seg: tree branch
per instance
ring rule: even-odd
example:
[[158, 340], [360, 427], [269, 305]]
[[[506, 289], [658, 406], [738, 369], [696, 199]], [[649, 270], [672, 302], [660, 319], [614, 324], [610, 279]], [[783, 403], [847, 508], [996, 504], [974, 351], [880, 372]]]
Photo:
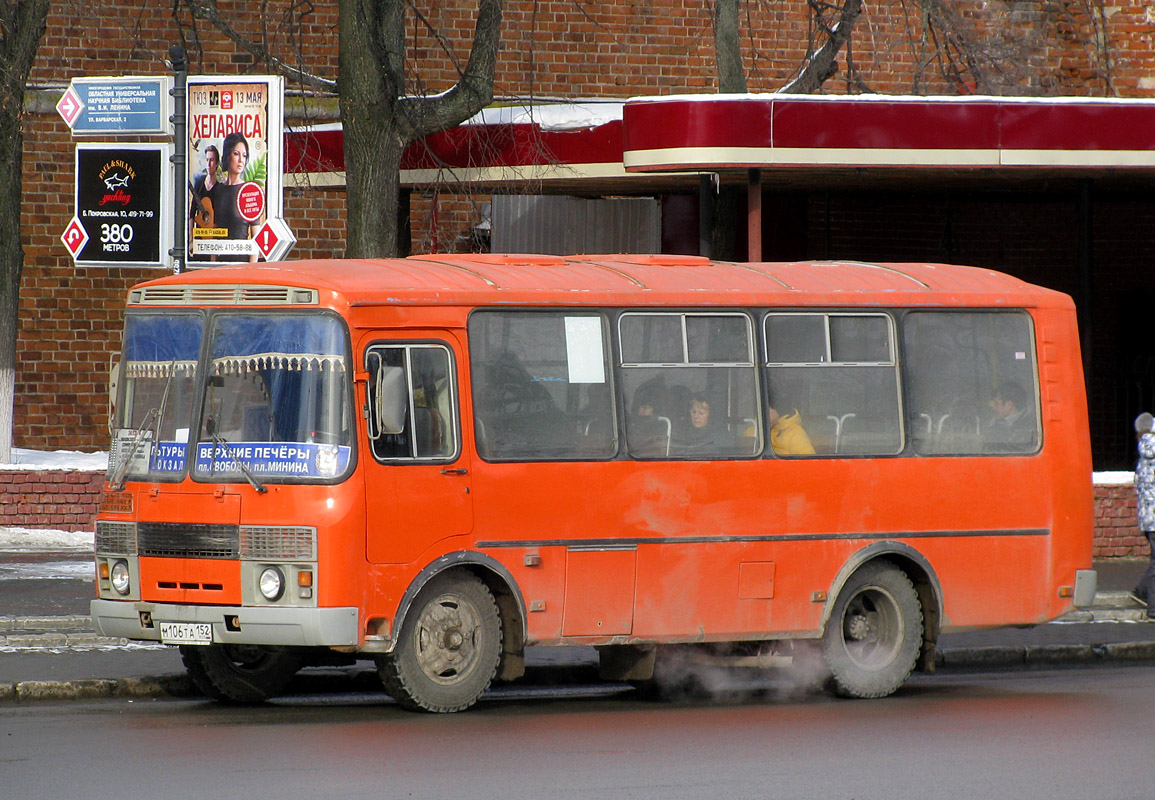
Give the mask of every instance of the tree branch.
[[267, 48], [252, 41], [238, 32], [223, 18], [218, 9], [216, 0], [184, 0], [194, 17], [208, 21], [231, 41], [260, 61], [269, 65], [273, 70], [306, 86], [324, 92], [337, 93], [337, 82], [309, 73], [286, 64], [271, 54]]
[[[863, 0], [845, 0], [835, 23], [826, 30], [827, 39], [817, 51], [810, 55], [800, 74], [781, 89], [780, 93], [804, 94], [814, 92], [837, 71], [836, 60], [838, 53], [850, 37], [856, 20], [861, 11]], [[815, 10], [816, 16], [820, 14], [819, 3], [815, 0], [810, 0], [810, 4]]]
[[453, 127], [477, 113], [492, 101], [494, 77], [503, 11], [502, 0], [480, 0], [473, 41], [468, 61], [459, 81], [453, 88], [443, 94], [427, 97], [404, 97], [399, 99], [399, 118], [404, 121], [406, 138], [412, 140]]

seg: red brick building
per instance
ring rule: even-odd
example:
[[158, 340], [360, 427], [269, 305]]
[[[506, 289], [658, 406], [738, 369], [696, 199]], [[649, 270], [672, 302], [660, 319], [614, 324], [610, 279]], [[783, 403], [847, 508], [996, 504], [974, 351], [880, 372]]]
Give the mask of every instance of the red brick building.
[[[1155, 253], [1155, 212], [1143, 170], [1120, 170], [1084, 179], [913, 173], [896, 180], [866, 180], [851, 170], [801, 182], [767, 177], [765, 258], [855, 258], [869, 260], [942, 260], [991, 266], [1077, 295], [1093, 331], [1090, 381], [1097, 466], [1117, 468], [1130, 461], [1127, 417], [1155, 400], [1155, 362], [1143, 336], [1141, 311], [1155, 301], [1148, 268]], [[100, 449], [107, 447], [106, 413], [108, 362], [117, 349], [127, 287], [162, 270], [74, 267], [59, 238], [72, 214], [73, 140], [53, 106], [70, 78], [83, 75], [162, 75], [169, 46], [184, 43], [195, 74], [263, 74], [269, 69], [202, 20], [143, 2], [55, 3], [31, 81], [25, 139], [24, 272], [22, 291], [14, 438], [17, 447]], [[1107, 6], [1096, 0], [940, 0], [924, 18], [921, 5], [892, 0], [868, 5], [824, 90], [833, 93], [1056, 95], [1155, 98], [1155, 13], [1138, 0]], [[495, 94], [509, 98], [607, 98], [717, 91], [709, 2], [664, 0], [592, 3], [507, 1]], [[237, 32], [263, 42], [281, 61], [336, 79], [337, 16], [334, 0], [303, 4], [272, 0], [262, 22], [257, 4], [228, 4]], [[742, 3], [742, 43], [750, 91], [774, 91], [790, 79], [820, 36], [804, 1]], [[412, 92], [438, 92], [450, 86], [468, 53], [475, 3], [431, 2], [406, 18]], [[344, 203], [341, 175], [331, 181], [286, 182], [285, 214], [300, 242], [291, 257], [337, 257], [344, 251]], [[413, 250], [451, 245], [479, 221], [481, 195], [462, 195], [450, 186], [433, 195], [418, 186], [412, 197]], [[288, 126], [301, 126], [309, 116], [332, 120], [333, 99], [311, 95], [302, 101], [289, 83]], [[669, 224], [696, 211], [694, 193], [653, 185]], [[1087, 286], [1079, 265], [1093, 264], [1093, 286]]]

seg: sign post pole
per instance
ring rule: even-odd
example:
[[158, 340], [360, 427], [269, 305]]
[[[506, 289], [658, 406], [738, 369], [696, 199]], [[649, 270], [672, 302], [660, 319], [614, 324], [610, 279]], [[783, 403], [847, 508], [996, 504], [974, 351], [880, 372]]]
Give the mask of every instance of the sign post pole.
[[175, 146], [171, 161], [174, 178], [173, 184], [173, 246], [168, 253], [172, 259], [174, 274], [183, 272], [188, 243], [187, 238], [188, 213], [186, 208], [187, 196], [187, 129], [186, 100], [188, 68], [185, 50], [180, 45], [173, 45], [170, 49], [170, 62], [175, 75], [174, 86], [171, 93], [173, 100], [173, 113], [170, 118], [174, 128]]

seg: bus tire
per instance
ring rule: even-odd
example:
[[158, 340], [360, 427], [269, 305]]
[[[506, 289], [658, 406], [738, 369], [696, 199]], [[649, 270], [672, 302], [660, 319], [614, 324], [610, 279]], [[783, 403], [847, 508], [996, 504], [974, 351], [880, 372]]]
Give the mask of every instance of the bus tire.
[[280, 649], [254, 645], [218, 644], [207, 646], [186, 645], [179, 647], [183, 663], [194, 685], [209, 698], [223, 703], [246, 704], [260, 703], [280, 693], [303, 665], [300, 656]]
[[893, 693], [906, 681], [916, 664], [921, 648], [923, 621], [921, 605], [913, 585], [907, 576], [895, 566], [882, 562], [872, 562], [855, 572], [841, 590], [822, 639], [823, 656], [830, 671], [832, 687], [838, 695], [859, 698], [879, 698]]
[[405, 618], [397, 644], [392, 653], [379, 659], [378, 668], [387, 692], [405, 709], [442, 713], [464, 710], [476, 703], [494, 679], [501, 658], [503, 633], [500, 615], [493, 595], [481, 580], [466, 573], [444, 573], [433, 578], [420, 593]]

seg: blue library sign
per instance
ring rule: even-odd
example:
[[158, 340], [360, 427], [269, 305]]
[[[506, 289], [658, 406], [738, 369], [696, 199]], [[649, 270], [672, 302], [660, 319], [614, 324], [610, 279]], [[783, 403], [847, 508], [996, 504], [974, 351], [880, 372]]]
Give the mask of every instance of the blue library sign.
[[90, 135], [116, 133], [133, 134], [170, 134], [171, 77], [73, 78], [57, 106], [57, 110], [75, 135]]

